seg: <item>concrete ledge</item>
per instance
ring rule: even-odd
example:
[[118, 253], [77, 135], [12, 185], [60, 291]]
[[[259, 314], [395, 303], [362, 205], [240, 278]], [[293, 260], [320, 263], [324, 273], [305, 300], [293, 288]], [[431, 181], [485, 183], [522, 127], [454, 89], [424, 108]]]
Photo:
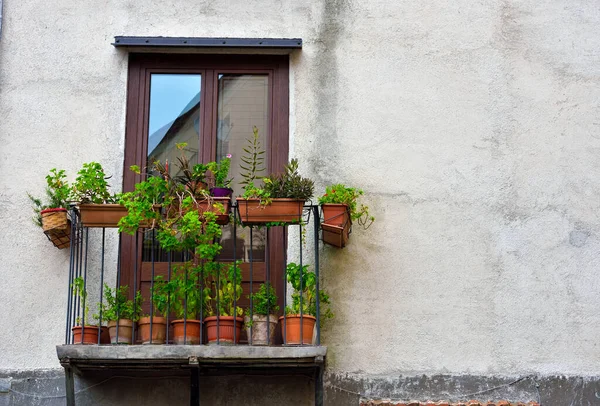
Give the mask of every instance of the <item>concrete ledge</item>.
[[284, 347], [234, 346], [174, 345], [135, 345], [131, 346], [95, 345], [60, 345], [56, 347], [58, 357], [62, 365], [72, 367], [79, 371], [84, 369], [128, 368], [132, 369], [147, 368], [177, 368], [195, 366], [261, 368], [280, 367], [312, 367], [323, 364], [328, 348], [324, 346]]

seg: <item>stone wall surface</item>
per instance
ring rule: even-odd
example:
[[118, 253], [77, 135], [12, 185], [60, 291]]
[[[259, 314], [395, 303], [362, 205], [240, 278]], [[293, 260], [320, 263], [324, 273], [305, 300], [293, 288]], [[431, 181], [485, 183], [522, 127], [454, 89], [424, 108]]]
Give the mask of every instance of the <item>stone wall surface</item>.
[[[290, 56], [290, 121], [291, 155], [300, 158], [302, 171], [315, 179], [320, 194], [328, 183], [342, 182], [362, 188], [377, 220], [366, 232], [355, 226], [349, 246], [340, 252], [326, 247], [321, 255], [323, 286], [331, 295], [335, 317], [325, 327], [322, 338], [328, 346], [328, 372], [374, 382], [380, 377], [435, 375], [518, 376], [522, 375], [591, 377], [600, 374], [600, 304], [598, 271], [600, 244], [600, 135], [600, 10], [595, 2], [579, 0], [459, 0], [451, 2], [239, 0], [231, 1], [78, 1], [4, 0], [0, 44], [0, 219], [0, 309], [0, 370], [31, 370], [59, 367], [53, 346], [63, 341], [69, 253], [53, 249], [32, 222], [26, 192], [43, 193], [43, 177], [52, 167], [64, 167], [72, 176], [84, 161], [102, 161], [118, 191], [122, 175], [128, 54], [109, 45], [115, 35], [225, 37], [301, 37], [305, 46]], [[107, 259], [114, 279], [115, 253]], [[108, 241], [115, 248], [116, 236]]]

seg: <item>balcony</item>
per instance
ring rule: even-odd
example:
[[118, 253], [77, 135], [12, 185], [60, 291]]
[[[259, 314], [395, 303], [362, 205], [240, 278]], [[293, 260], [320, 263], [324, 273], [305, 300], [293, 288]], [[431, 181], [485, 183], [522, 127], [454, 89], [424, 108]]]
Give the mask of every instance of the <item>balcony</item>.
[[[217, 243], [221, 248], [215, 263], [198, 260], [193, 253], [163, 250], [155, 229], [141, 228], [131, 236], [118, 232], [114, 225], [86, 221], [77, 207], [71, 209], [71, 236], [69, 282], [64, 345], [57, 346], [57, 355], [65, 370], [68, 405], [75, 405], [74, 375], [97, 371], [150, 371], [155, 374], [167, 371], [190, 374], [190, 404], [200, 404], [199, 376], [209, 374], [267, 372], [271, 374], [300, 374], [314, 377], [316, 405], [322, 404], [323, 394], [322, 376], [326, 352], [320, 341], [321, 301], [319, 282], [320, 208], [314, 205], [299, 207], [301, 222], [265, 226], [241, 221], [246, 210], [233, 203], [230, 207], [230, 217], [221, 217], [222, 233]], [[287, 263], [288, 241], [297, 263]], [[127, 312], [127, 316], [139, 323], [122, 323], [121, 316]], [[313, 295], [304, 293], [312, 282]], [[147, 324], [142, 325], [140, 316], [146, 316]], [[278, 298], [267, 295], [272, 289]], [[258, 315], [258, 311], [267, 314], [262, 319]], [[295, 317], [290, 307], [299, 311]], [[183, 289], [174, 294], [177, 285]], [[131, 306], [122, 305], [126, 299]], [[295, 323], [300, 329], [292, 330]]]

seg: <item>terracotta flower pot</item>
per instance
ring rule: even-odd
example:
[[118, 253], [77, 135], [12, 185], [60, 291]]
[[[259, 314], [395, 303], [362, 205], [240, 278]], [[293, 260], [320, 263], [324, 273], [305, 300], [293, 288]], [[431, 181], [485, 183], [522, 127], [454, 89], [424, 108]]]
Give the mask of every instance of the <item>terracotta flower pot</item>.
[[117, 321], [109, 321], [107, 324], [109, 331], [111, 344], [131, 344], [132, 342], [133, 321], [128, 319], [118, 319], [118, 338], [117, 335]]
[[[73, 339], [73, 344], [86, 344], [84, 345], [98, 344], [98, 333], [100, 329], [100, 343], [103, 344], [103, 330], [99, 328], [99, 326], [86, 325], [85, 327], [78, 326], [72, 327]], [[82, 329], [83, 331], [83, 343], [82, 340]]]
[[287, 315], [285, 318], [285, 322], [283, 316], [279, 318], [281, 324], [282, 334], [286, 345], [312, 344], [314, 327], [316, 322], [316, 318], [312, 316], [303, 314], [302, 317], [302, 343], [301, 341], [300, 314], [296, 315]]
[[[229, 223], [229, 215], [231, 203], [231, 199], [228, 197], [214, 197], [209, 200], [207, 199], [197, 201], [197, 208], [200, 213], [203, 213], [207, 211], [214, 213], [217, 215], [216, 223], [220, 225], [225, 225]], [[217, 202], [223, 206], [223, 211], [213, 205]]]
[[175, 344], [180, 344], [196, 345], [201, 344], [200, 331], [200, 321], [198, 320], [190, 319], [186, 320], [184, 325], [184, 319], [179, 319], [171, 322], [173, 329], [173, 340]]
[[[259, 315], [255, 314], [253, 316], [252, 329], [248, 325], [250, 318], [246, 315], [244, 319], [246, 325], [246, 329], [249, 345], [274, 345], [274, 336], [278, 320], [277, 315], [270, 315], [267, 322], [267, 315]], [[267, 341], [267, 334], [270, 335]]]
[[323, 215], [322, 222], [332, 225], [342, 226], [350, 220], [348, 206], [344, 204], [337, 204], [328, 203], [320, 205], [322, 209]]
[[96, 227], [117, 228], [119, 220], [128, 214], [127, 210], [123, 205], [117, 204], [80, 204], [79, 207], [80, 215], [83, 226], [88, 227]]
[[260, 205], [260, 199], [246, 199], [238, 198], [237, 203], [241, 221], [245, 224], [262, 224], [271, 222], [294, 223], [299, 223], [302, 219], [303, 208], [305, 201], [296, 199], [272, 199], [271, 204], [265, 205]]
[[235, 343], [239, 343], [242, 327], [245, 320], [241, 317], [235, 317], [235, 321], [233, 316], [219, 316], [218, 328], [217, 325], [217, 316], [209, 316], [204, 319], [207, 331], [208, 343], [211, 344], [217, 344], [217, 342], [222, 345], [233, 344], [234, 342], [234, 327], [235, 329]]
[[323, 212], [323, 218], [321, 226], [323, 238], [324, 242], [335, 247], [342, 248], [346, 246], [349, 239], [349, 235], [352, 222], [348, 210], [348, 206], [344, 204], [328, 204], [330, 203], [321, 205]]
[[[166, 335], [166, 318], [162, 317], [154, 316], [156, 317], [141, 317], [138, 323], [138, 329], [140, 337], [142, 344], [164, 344]], [[152, 337], [150, 337], [150, 322], [152, 318]]]

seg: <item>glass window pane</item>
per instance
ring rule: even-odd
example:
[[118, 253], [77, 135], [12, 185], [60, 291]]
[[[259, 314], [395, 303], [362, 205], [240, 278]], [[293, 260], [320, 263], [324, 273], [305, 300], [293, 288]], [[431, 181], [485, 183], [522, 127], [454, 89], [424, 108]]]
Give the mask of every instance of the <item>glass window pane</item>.
[[[157, 160], [164, 164], [169, 161], [169, 171], [172, 176], [178, 175], [177, 158], [182, 154], [176, 147], [177, 143], [187, 143], [184, 152], [192, 164], [198, 162], [199, 148], [201, 74], [152, 74], [150, 85], [150, 100], [147, 163], [147, 169], [151, 169], [151, 164]], [[150, 261], [153, 253], [155, 261], [168, 261], [168, 255], [161, 249], [157, 241], [152, 239], [150, 233], [146, 233], [144, 237], [142, 257], [144, 261]], [[179, 261], [183, 260], [180, 253], [173, 253], [171, 261]]]
[[[253, 126], [258, 128], [262, 148], [266, 151], [267, 143], [267, 133], [269, 118], [269, 99], [268, 75], [228, 74], [220, 74], [218, 78], [218, 95], [216, 155], [217, 161], [228, 154], [232, 154], [230, 174], [234, 179], [232, 186], [235, 196], [241, 195], [243, 191], [240, 164], [243, 151], [247, 144], [247, 140], [253, 136]], [[252, 253], [253, 261], [263, 262], [265, 258], [265, 228], [254, 228], [252, 242], [253, 248]], [[236, 257], [249, 261], [250, 255], [250, 237], [248, 228], [239, 228], [237, 234], [237, 250]], [[223, 247], [220, 259], [224, 260], [233, 259], [233, 245], [232, 226], [223, 227], [223, 234], [221, 242]], [[265, 168], [269, 167], [268, 154], [264, 154], [265, 159], [264, 164]], [[266, 171], [258, 176], [267, 176]]]
[[151, 74], [150, 93], [149, 129], [148, 142], [148, 167], [154, 161], [159, 160], [163, 163], [168, 161], [170, 174], [175, 176], [177, 157], [181, 154], [176, 147], [177, 143], [188, 143], [185, 152], [190, 161], [194, 163], [198, 161], [199, 147], [201, 75], [197, 74]]

